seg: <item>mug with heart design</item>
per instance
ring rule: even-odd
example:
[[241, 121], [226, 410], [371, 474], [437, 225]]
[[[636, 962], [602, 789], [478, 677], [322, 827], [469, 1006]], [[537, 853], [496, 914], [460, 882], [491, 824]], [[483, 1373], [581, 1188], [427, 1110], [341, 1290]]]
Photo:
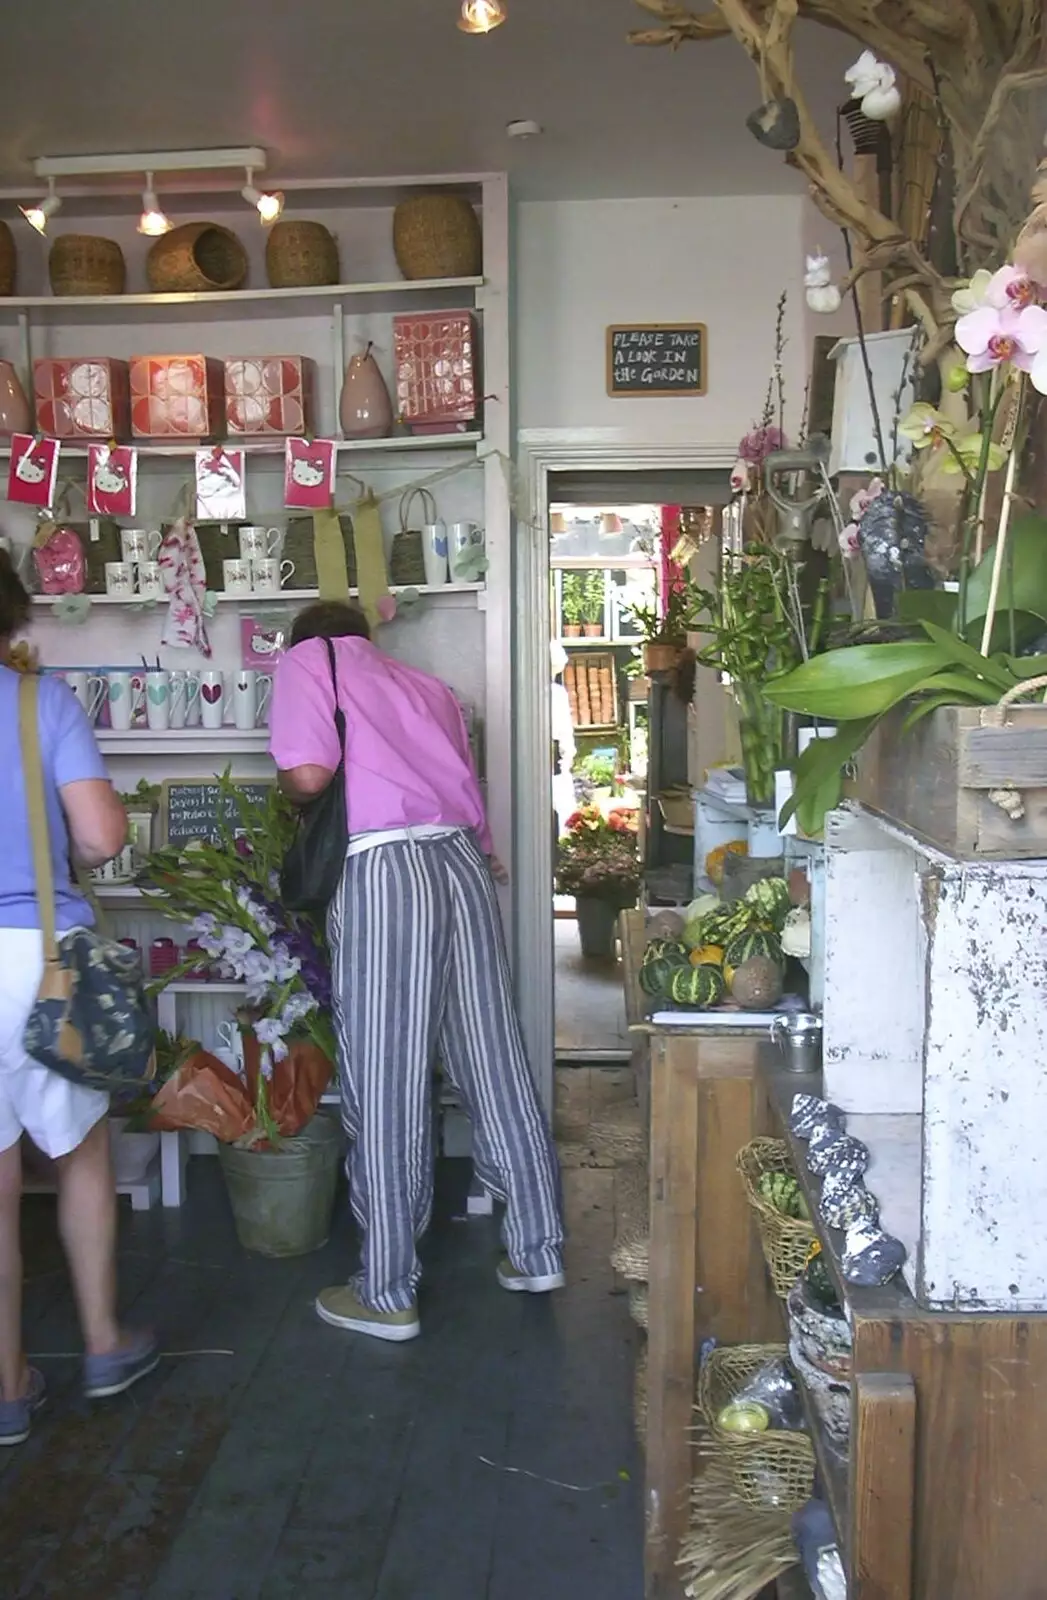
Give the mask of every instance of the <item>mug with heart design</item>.
[[155, 670], [147, 673], [145, 683], [146, 695], [145, 704], [147, 724], [153, 731], [167, 731], [170, 726], [170, 680], [168, 672], [164, 670]]
[[438, 587], [447, 583], [449, 567], [449, 550], [447, 526], [441, 521], [436, 521], [422, 526], [422, 542], [425, 582], [427, 587]]
[[88, 717], [92, 724], [96, 721], [101, 706], [106, 696], [106, 681], [102, 675], [84, 670], [66, 670], [62, 675]]
[[201, 686], [198, 674], [182, 669], [176, 669], [170, 673], [170, 701], [169, 724], [172, 729], [178, 730], [199, 725], [200, 717], [200, 698]]
[[289, 559], [280, 560], [275, 557], [267, 557], [253, 560], [251, 564], [254, 590], [255, 594], [277, 594], [289, 581], [295, 571], [295, 563]]
[[223, 674], [218, 671], [209, 671], [201, 674], [200, 685], [201, 718], [204, 729], [216, 730], [222, 728], [225, 712], [225, 687]]
[[107, 698], [110, 726], [114, 731], [125, 732], [131, 729], [135, 714], [141, 710], [144, 702], [144, 686], [131, 670], [117, 669], [107, 672]]
[[252, 562], [279, 555], [283, 544], [284, 536], [281, 530], [275, 527], [267, 528], [260, 526], [249, 525], [239, 528], [239, 548], [241, 558]]
[[273, 680], [271, 675], [251, 669], [243, 669], [236, 674], [233, 699], [234, 723], [239, 730], [255, 729], [264, 718], [272, 691]]
[[136, 564], [154, 561], [158, 555], [162, 540], [162, 536], [159, 530], [125, 529], [121, 531], [121, 548], [123, 563]]

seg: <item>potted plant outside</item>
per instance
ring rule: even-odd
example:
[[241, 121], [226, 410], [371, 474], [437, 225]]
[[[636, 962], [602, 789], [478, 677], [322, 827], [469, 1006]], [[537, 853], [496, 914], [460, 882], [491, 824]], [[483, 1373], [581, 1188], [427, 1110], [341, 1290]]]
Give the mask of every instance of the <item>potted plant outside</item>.
[[624, 612], [641, 632], [644, 669], [648, 674], [672, 672], [677, 666], [686, 647], [688, 627], [693, 609], [692, 591], [689, 584], [683, 583], [674, 587], [669, 593], [663, 605], [647, 606], [633, 605]]
[[614, 956], [617, 919], [622, 911], [636, 905], [640, 887], [640, 867], [637, 849], [637, 812], [623, 808], [611, 809], [606, 815], [596, 806], [587, 806], [568, 819], [566, 831], [559, 844], [556, 877], [557, 893], [574, 896], [582, 955], [593, 958], [610, 958]]
[[592, 638], [603, 637], [605, 629], [604, 619], [605, 611], [605, 573], [599, 569], [594, 569], [585, 574], [583, 588], [583, 601], [582, 624], [584, 636]]
[[572, 572], [563, 574], [561, 599], [562, 633], [564, 638], [576, 638], [581, 636], [585, 606], [584, 574]]

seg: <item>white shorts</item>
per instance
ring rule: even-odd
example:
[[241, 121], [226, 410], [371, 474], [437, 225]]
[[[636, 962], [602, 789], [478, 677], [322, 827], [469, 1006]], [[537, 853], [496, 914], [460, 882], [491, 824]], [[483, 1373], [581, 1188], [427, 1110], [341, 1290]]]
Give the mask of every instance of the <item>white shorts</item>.
[[39, 987], [43, 969], [42, 939], [38, 930], [0, 929], [0, 1153], [18, 1142], [24, 1131], [44, 1154], [52, 1159], [68, 1154], [77, 1147], [108, 1110], [108, 1095], [76, 1085], [29, 1058], [22, 1045], [23, 1033]]

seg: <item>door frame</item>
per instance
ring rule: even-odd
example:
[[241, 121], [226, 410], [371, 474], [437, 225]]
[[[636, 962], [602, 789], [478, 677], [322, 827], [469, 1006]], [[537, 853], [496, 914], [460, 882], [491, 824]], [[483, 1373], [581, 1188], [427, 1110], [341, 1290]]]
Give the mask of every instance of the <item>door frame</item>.
[[554, 852], [550, 823], [552, 774], [549, 707], [551, 616], [549, 602], [550, 551], [547, 512], [550, 475], [565, 471], [731, 470], [737, 460], [737, 444], [629, 444], [614, 430], [522, 430], [518, 436], [519, 484], [526, 498], [526, 509], [519, 507], [514, 537], [513, 778], [515, 828], [513, 853], [515, 974], [521, 1021], [531, 1063], [544, 1104], [552, 1108], [555, 1053], [554, 929], [551, 902]]

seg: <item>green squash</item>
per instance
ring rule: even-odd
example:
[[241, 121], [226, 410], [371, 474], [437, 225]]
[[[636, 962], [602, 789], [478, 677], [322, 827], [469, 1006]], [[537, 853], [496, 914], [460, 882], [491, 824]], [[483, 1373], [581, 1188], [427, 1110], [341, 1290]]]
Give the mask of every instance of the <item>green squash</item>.
[[726, 990], [723, 974], [717, 966], [703, 964], [679, 969], [673, 973], [670, 983], [670, 996], [674, 1003], [692, 1009], [708, 1009], [722, 1001]]
[[683, 946], [660, 942], [660, 947], [652, 957], [646, 951], [637, 979], [643, 992], [654, 998], [669, 998], [672, 975], [677, 971], [689, 966], [689, 954]]
[[724, 967], [732, 971], [757, 956], [766, 957], [780, 967], [785, 964], [779, 936], [773, 929], [764, 925], [758, 925], [736, 934], [724, 949]]
[[744, 897], [745, 902], [758, 910], [762, 917], [779, 932], [791, 908], [791, 900], [788, 884], [784, 878], [773, 877], [757, 881], [747, 891]]

